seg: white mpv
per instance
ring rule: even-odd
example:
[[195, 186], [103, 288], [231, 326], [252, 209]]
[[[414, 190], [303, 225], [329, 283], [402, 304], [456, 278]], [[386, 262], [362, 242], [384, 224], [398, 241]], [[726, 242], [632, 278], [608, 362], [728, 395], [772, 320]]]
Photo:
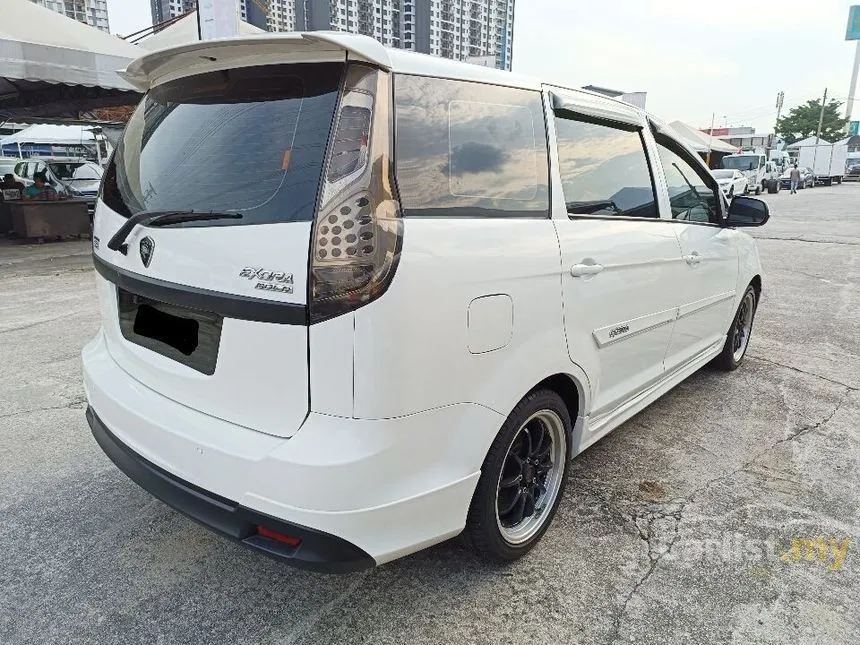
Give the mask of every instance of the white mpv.
[[738, 227], [762, 225], [769, 217], [764, 202], [739, 196], [728, 203], [707, 168], [665, 125], [628, 104], [505, 72], [386, 48], [368, 37], [318, 31], [198, 43], [148, 54], [132, 64], [124, 75], [145, 93], [106, 172], [95, 216], [93, 250], [103, 327], [83, 351], [88, 420], [96, 440], [118, 467], [152, 494], [215, 531], [299, 566], [343, 572], [384, 563], [459, 534], [493, 560], [511, 560], [529, 551], [547, 529], [562, 499], [570, 460], [705, 364], [734, 370], [744, 358], [762, 285], [757, 247]]

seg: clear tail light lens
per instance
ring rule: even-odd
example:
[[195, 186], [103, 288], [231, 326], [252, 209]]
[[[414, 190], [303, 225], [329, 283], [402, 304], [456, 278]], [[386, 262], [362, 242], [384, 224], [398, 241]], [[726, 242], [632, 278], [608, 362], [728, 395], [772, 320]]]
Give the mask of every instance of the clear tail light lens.
[[402, 221], [392, 178], [391, 155], [391, 122], [389, 74], [366, 65], [352, 64], [348, 70], [326, 163], [320, 202], [317, 212], [312, 241], [310, 323], [320, 322], [356, 309], [380, 297], [389, 286], [397, 266], [402, 239]]

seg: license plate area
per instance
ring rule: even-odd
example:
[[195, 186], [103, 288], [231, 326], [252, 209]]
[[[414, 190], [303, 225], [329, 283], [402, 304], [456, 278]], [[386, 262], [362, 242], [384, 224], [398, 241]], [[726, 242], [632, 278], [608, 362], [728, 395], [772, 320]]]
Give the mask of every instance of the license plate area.
[[117, 288], [120, 331], [126, 340], [155, 352], [207, 375], [214, 374], [217, 360], [223, 321], [222, 315], [183, 307], [151, 299]]

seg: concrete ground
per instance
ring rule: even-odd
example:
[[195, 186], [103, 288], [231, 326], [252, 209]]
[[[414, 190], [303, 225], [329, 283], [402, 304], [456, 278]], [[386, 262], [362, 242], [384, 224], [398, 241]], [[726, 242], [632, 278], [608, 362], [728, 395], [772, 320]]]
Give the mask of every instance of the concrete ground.
[[773, 211], [769, 225], [756, 231], [765, 270], [764, 291], [747, 363], [732, 375], [704, 369], [578, 458], [557, 518], [541, 543], [523, 560], [507, 567], [487, 565], [450, 542], [371, 571], [341, 577], [297, 571], [216, 536], [149, 496], [118, 471], [95, 444], [85, 423], [79, 352], [99, 326], [87, 242], [0, 247], [0, 601], [0, 643], [338, 643], [709, 643], [857, 643], [860, 632], [860, 379], [860, 183], [765, 196]]

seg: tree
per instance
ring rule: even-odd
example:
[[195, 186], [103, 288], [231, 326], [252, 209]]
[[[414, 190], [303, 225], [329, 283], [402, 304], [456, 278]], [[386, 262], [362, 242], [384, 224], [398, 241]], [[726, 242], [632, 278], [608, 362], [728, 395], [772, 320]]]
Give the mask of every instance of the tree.
[[[816, 135], [821, 109], [821, 99], [816, 99], [791, 109], [788, 115], [777, 120], [776, 134], [790, 143]], [[840, 116], [840, 110], [842, 103], [836, 100], [831, 100], [825, 105], [821, 134], [821, 138], [831, 142], [840, 138], [848, 121]]]

